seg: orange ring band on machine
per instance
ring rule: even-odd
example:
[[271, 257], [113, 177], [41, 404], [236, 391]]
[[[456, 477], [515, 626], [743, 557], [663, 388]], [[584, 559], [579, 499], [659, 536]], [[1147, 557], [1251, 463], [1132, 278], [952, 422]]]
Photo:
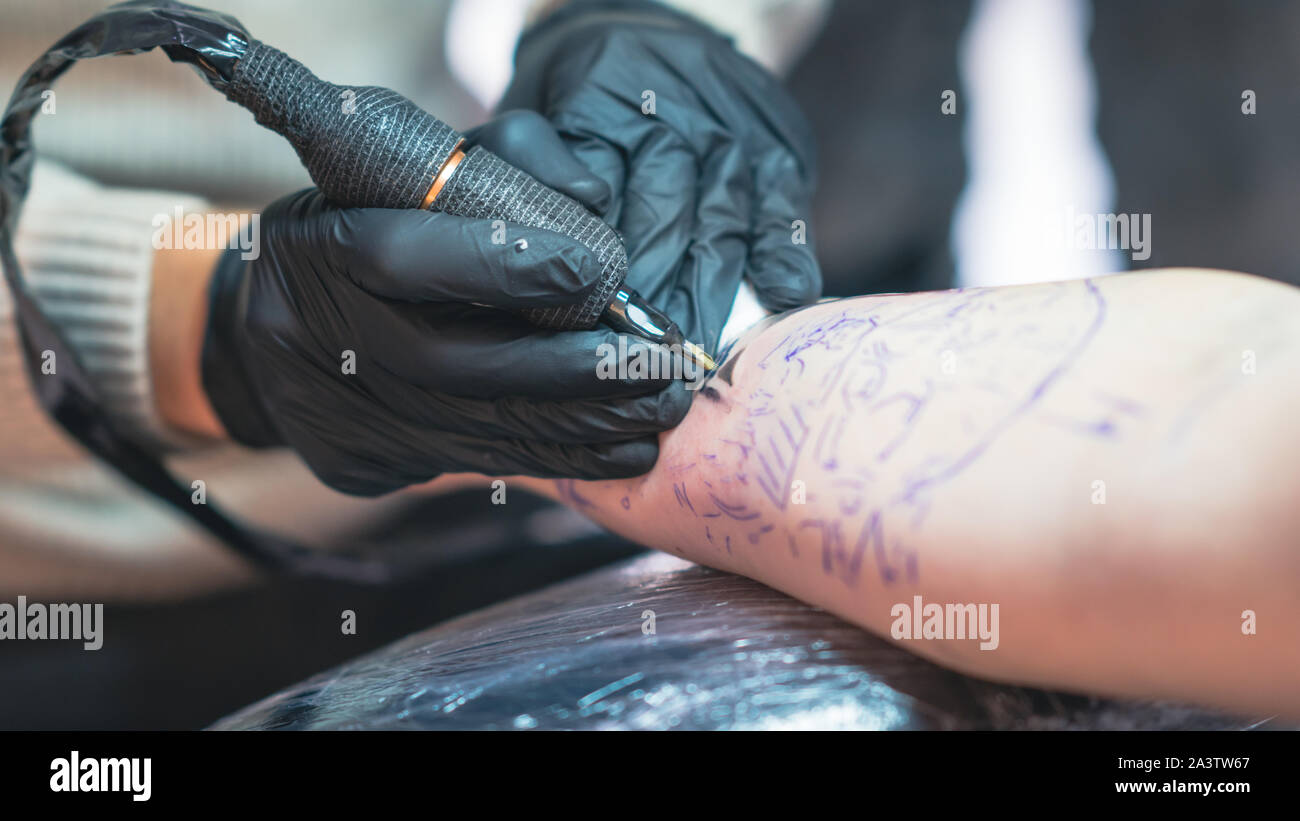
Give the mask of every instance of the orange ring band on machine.
[[451, 154], [439, 170], [432, 184], [428, 190], [421, 204], [421, 209], [429, 210], [433, 203], [452, 176], [459, 165], [465, 158], [465, 153], [461, 148], [465, 140], [461, 139], [456, 144]]
[[[619, 303], [618, 298], [606, 308], [602, 315], [610, 326], [620, 331], [634, 333], [652, 341], [658, 341], [670, 329], [682, 347], [685, 356], [704, 367], [706, 372], [715, 370], [718, 364], [701, 348], [684, 337], [676, 324], [651, 306], [636, 292], [626, 288], [619, 288], [618, 293], [622, 298], [622, 311], [613, 311], [614, 306]], [[458, 140], [450, 155], [438, 171], [421, 204], [421, 210], [430, 210], [433, 204], [466, 156], [462, 149], [464, 138]], [[629, 306], [637, 308], [635, 313], [645, 320], [640, 322], [629, 319], [631, 313], [626, 310]], [[661, 327], [652, 327], [653, 333], [647, 331], [647, 322], [651, 325], [661, 320]], [[623, 317], [621, 322], [608, 320], [610, 316]]]

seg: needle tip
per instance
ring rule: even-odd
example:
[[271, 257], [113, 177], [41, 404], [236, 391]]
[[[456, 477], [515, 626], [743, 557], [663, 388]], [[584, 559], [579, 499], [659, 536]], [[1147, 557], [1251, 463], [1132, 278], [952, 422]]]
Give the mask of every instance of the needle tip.
[[683, 341], [683, 348], [695, 362], [703, 366], [707, 371], [711, 371], [715, 370], [717, 366], [715, 361], [699, 346], [689, 341]]

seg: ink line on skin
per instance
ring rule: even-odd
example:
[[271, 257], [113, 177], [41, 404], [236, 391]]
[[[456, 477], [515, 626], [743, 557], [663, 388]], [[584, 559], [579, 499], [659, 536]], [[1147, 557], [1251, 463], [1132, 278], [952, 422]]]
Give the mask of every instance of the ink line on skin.
[[[895, 364], [916, 362], [921, 351], [952, 349], [959, 354], [988, 339], [962, 330], [975, 322], [999, 332], [1011, 327], [1002, 310], [996, 319], [987, 316], [998, 309], [1035, 307], [1002, 300], [989, 305], [992, 294], [951, 292], [939, 303], [899, 306], [902, 311], [884, 312], [880, 304], [865, 317], [832, 315], [805, 323], [765, 351], [758, 366], [773, 370], [766, 383], [803, 375], [812, 361], [833, 377], [818, 382], [819, 393], [800, 399], [798, 392], [755, 390], [746, 396], [745, 418], [730, 441], [741, 449], [733, 469], [752, 470], [758, 485], [777, 511], [786, 509], [790, 476], [785, 473], [799, 464], [804, 443], [813, 448], [817, 466], [837, 474], [842, 435], [856, 423], [870, 418], [882, 429], [878, 462], [891, 463], [920, 446], [909, 441], [936, 402], [958, 403], [964, 384], [942, 384]], [[918, 580], [920, 558], [909, 544], [909, 534], [922, 525], [931, 494], [974, 462], [986, 448], [1047, 394], [1050, 386], [1087, 347], [1105, 318], [1104, 302], [1091, 282], [1061, 284], [1061, 299], [1072, 297], [1088, 310], [1068, 333], [1050, 338], [1042, 346], [1016, 336], [1016, 350], [1036, 353], [1039, 358], [1008, 390], [1007, 403], [973, 430], [965, 445], [950, 452], [921, 454], [926, 459], [900, 474], [883, 498], [865, 498], [864, 481], [880, 482], [876, 477], [836, 476], [822, 490], [830, 495], [822, 507], [831, 515], [804, 519], [787, 537], [790, 556], [799, 556], [798, 531], [807, 531], [820, 548], [823, 572], [854, 588], [868, 569], [885, 585]], [[747, 528], [735, 536], [756, 536], [758, 540], [732, 538], [737, 544], [759, 544], [769, 523], [763, 511], [732, 502], [728, 495], [709, 492], [697, 515], [710, 524], [705, 543], [726, 545], [727, 533], [718, 531], [722, 521], [742, 519]], [[755, 324], [720, 356], [719, 383], [706, 383], [727, 403], [736, 363], [756, 336], [781, 317], [776, 315]], [[818, 423], [810, 426], [804, 411], [833, 401], [846, 405], [839, 412], [816, 416]], [[865, 363], [856, 382], [843, 384], [848, 362]], [[886, 326], [892, 335], [887, 346], [879, 335]], [[882, 432], [887, 423], [894, 435]]]
[[699, 389], [699, 393], [713, 402], [726, 403], [720, 392], [709, 384], [715, 377], [728, 385], [732, 385], [732, 376], [736, 363], [743, 352], [752, 341], [760, 335], [763, 330], [792, 315], [816, 306], [837, 300], [833, 298], [827, 298], [811, 304], [769, 315], [756, 322], [721, 350], [716, 358], [717, 368], [707, 375], [704, 385]]

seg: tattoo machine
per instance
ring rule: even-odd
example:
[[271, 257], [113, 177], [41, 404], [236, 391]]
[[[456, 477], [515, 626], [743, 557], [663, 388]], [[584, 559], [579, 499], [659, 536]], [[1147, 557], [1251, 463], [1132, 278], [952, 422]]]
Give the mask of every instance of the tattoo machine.
[[582, 304], [526, 310], [523, 315], [541, 327], [566, 330], [591, 328], [600, 320], [613, 328], [660, 344], [677, 346], [693, 360], [711, 371], [716, 365], [703, 349], [683, 337], [678, 325], [623, 283], [628, 267], [627, 253], [615, 230], [576, 201], [548, 187], [479, 146], [467, 149], [460, 134], [398, 93], [385, 88], [341, 86], [322, 81], [300, 63], [280, 51], [255, 39], [245, 42], [222, 89], [227, 98], [252, 111], [258, 123], [288, 138], [321, 192], [338, 204], [368, 207], [429, 209], [466, 217], [504, 220], [561, 233], [588, 247], [602, 264], [602, 279]]
[[[403, 96], [387, 88], [341, 86], [321, 80], [298, 61], [237, 29], [211, 32], [219, 36], [223, 60], [205, 62], [202, 51], [168, 52], [170, 58], [194, 63], [208, 82], [232, 101], [252, 111], [257, 122], [289, 140], [318, 188], [332, 201], [345, 206], [428, 209], [471, 218], [503, 220], [558, 232], [588, 247], [602, 266], [602, 278], [583, 303], [522, 311], [525, 317], [540, 327], [562, 330], [590, 329], [599, 322], [658, 344], [678, 347], [684, 355], [710, 371], [715, 361], [700, 347], [685, 338], [678, 325], [624, 283], [628, 267], [626, 250], [615, 230], [576, 201], [548, 187], [484, 149], [467, 146], [459, 133]], [[174, 14], [200, 10], [179, 3], [151, 0], [117, 6], [170, 9]]]
[[376, 87], [346, 87], [323, 82], [298, 62], [255, 39], [230, 15], [168, 0], [130, 0], [105, 9], [57, 41], [22, 74], [0, 120], [0, 266], [13, 299], [25, 360], [37, 374], [45, 353], [57, 355], [58, 375], [36, 375], [32, 381], [39, 403], [74, 439], [124, 476], [191, 519], [261, 568], [357, 582], [383, 583], [394, 576], [388, 564], [322, 553], [249, 527], [227, 516], [217, 504], [192, 505], [189, 487], [179, 483], [153, 451], [116, 427], [104, 412], [101, 394], [58, 325], [45, 314], [26, 284], [12, 243], [37, 157], [30, 128], [57, 79], [78, 61], [112, 55], [135, 54], [159, 48], [174, 62], [191, 64], [211, 87], [253, 112], [256, 121], [288, 138], [321, 191], [336, 203], [348, 206], [433, 209], [471, 218], [501, 219], [562, 233], [588, 247], [602, 264], [602, 279], [582, 304], [524, 311], [523, 316], [540, 327], [565, 330], [590, 328], [602, 321], [616, 330], [667, 346], [680, 345], [684, 355], [710, 371], [716, 366], [706, 352], [683, 337], [680, 327], [623, 283], [628, 267], [626, 251], [616, 232], [579, 203], [547, 187], [483, 149], [466, 145], [461, 135], [396, 92]]

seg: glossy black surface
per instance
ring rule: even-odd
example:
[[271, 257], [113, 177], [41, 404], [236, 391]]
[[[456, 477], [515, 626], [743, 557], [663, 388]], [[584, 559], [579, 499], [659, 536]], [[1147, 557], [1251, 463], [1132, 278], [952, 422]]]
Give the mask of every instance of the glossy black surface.
[[[1123, 703], [988, 683], [945, 670], [825, 613], [747, 579], [699, 567], [663, 554], [648, 554], [445, 623], [291, 687], [217, 723], [215, 729], [1094, 729], [1240, 729], [1276, 726], [1271, 720], [1237, 718], [1170, 704]], [[654, 634], [644, 630], [653, 611]]]

